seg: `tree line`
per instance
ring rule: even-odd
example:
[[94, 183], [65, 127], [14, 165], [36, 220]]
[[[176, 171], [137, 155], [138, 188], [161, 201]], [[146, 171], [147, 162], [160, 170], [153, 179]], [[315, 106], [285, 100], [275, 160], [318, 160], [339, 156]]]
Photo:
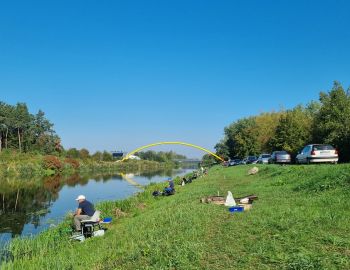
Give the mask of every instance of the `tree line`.
[[[318, 101], [312, 101], [306, 105], [300, 105], [288, 110], [282, 110], [275, 112], [265, 112], [258, 115], [243, 118], [236, 121], [224, 128], [224, 136], [215, 146], [217, 154], [225, 158], [243, 158], [249, 155], [257, 155], [261, 153], [270, 153], [277, 150], [286, 150], [294, 156], [301, 150], [303, 146], [313, 143], [320, 143], [331, 144], [338, 150], [340, 161], [345, 162], [350, 161], [350, 87], [346, 92], [339, 82], [334, 82], [332, 89], [327, 92], [320, 92]], [[210, 156], [205, 156], [204, 160], [210, 159]]]
[[13, 150], [22, 153], [38, 153], [48, 155], [56, 155], [76, 159], [92, 159], [98, 161], [112, 161], [113, 159], [112, 154], [106, 151], [102, 152], [98, 151], [91, 155], [88, 150], [83, 148], [79, 150], [75, 148], [71, 148], [66, 150], [62, 147], [60, 137], [58, 136], [53, 128], [54, 125], [45, 117], [45, 113], [40, 109], [35, 115], [30, 113], [26, 104], [24, 103], [18, 103], [15, 105], [11, 105], [4, 102], [0, 102], [0, 153], [4, 150]]
[[[19, 103], [12, 105], [0, 101], [0, 154], [4, 150], [20, 152], [21, 153], [38, 153], [46, 155], [53, 155], [75, 159], [102, 161], [113, 161], [114, 159], [111, 153], [107, 151], [97, 151], [92, 154], [85, 148], [79, 149], [74, 148], [64, 149], [61, 145], [61, 140], [53, 128], [54, 125], [45, 117], [45, 113], [40, 109], [35, 115], [30, 113], [25, 103]], [[137, 154], [141, 159], [160, 162], [170, 162], [177, 159], [186, 159], [186, 157], [172, 152], [162, 152], [146, 151]]]
[[35, 114], [29, 113], [27, 105], [24, 103], [18, 103], [14, 106], [7, 104], [4, 102], [0, 102], [0, 152], [4, 149], [12, 149], [17, 150], [20, 152], [26, 152], [37, 151], [46, 154], [52, 153], [56, 151], [60, 151], [60, 139], [53, 129], [53, 125], [45, 116], [44, 112], [40, 110]]
[[137, 154], [134, 154], [144, 160], [147, 160], [161, 162], [172, 162], [178, 160], [183, 160], [187, 158], [186, 156], [178, 154], [172, 151], [167, 151], [169, 152], [163, 151], [156, 152], [154, 151], [150, 150], [148, 151], [135, 153]]

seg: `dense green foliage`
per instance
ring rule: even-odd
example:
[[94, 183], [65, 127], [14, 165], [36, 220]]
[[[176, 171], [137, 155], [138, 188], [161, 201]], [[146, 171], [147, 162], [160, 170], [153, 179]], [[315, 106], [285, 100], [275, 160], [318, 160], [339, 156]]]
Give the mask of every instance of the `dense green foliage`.
[[[14, 263], [3, 264], [3, 269], [211, 269], [318, 269], [350, 269], [350, 248], [349, 219], [350, 203], [348, 196], [350, 189], [350, 166], [346, 164], [342, 165], [279, 166], [275, 165], [259, 166], [261, 172], [254, 176], [247, 176], [248, 166], [243, 166], [224, 168], [214, 167], [209, 171], [209, 175], [183, 187], [178, 187], [175, 196], [152, 198], [151, 191], [162, 188], [163, 184], [149, 186], [146, 191], [128, 199], [114, 202], [103, 202], [98, 207], [105, 216], [114, 216], [113, 222], [103, 238], [93, 238], [82, 243], [69, 241], [65, 230], [69, 222], [48, 231], [33, 239], [12, 241], [10, 249], [15, 257]], [[201, 204], [200, 199], [204, 196], [226, 194], [229, 189], [237, 197], [255, 193], [259, 198], [253, 205], [253, 209], [247, 212], [231, 214], [226, 207], [212, 204]], [[126, 217], [118, 218], [114, 217], [116, 207], [127, 213]]]
[[92, 172], [102, 172], [107, 173], [119, 171], [130, 171], [151, 170], [172, 167], [173, 163], [161, 163], [153, 161], [141, 160], [142, 161], [129, 160], [124, 162], [104, 161], [104, 158], [96, 160], [91, 157], [85, 159], [66, 157], [63, 154], [58, 156], [52, 155], [42, 155], [38, 153], [24, 153], [12, 152], [7, 150], [0, 153], [0, 177], [7, 178], [11, 178], [16, 177], [21, 178], [28, 178], [36, 177], [39, 181], [41, 176], [48, 176], [60, 174], [69, 175], [77, 173]]
[[335, 82], [332, 89], [327, 93], [321, 92], [319, 102], [313, 101], [306, 106], [299, 105], [292, 109], [288, 110], [282, 110], [278, 112], [266, 113], [237, 120], [224, 129], [224, 138], [215, 146], [217, 154], [225, 158], [233, 158], [238, 157], [243, 158], [249, 155], [256, 155], [266, 152], [271, 152], [277, 150], [285, 150], [295, 156], [302, 147], [310, 143], [325, 143], [330, 144], [337, 148], [339, 152], [340, 161], [350, 161], [350, 91], [345, 91], [339, 82]]
[[336, 145], [340, 150], [340, 155], [341, 159], [349, 161], [350, 159], [350, 88], [346, 93], [340, 84], [336, 82], [331, 92], [327, 93], [321, 93], [320, 96], [321, 107], [318, 114], [316, 114], [314, 125], [314, 136], [315, 140], [320, 140], [324, 142]]
[[106, 151], [100, 152], [102, 151], [97, 151], [93, 154], [91, 155], [87, 149], [83, 148], [79, 150], [79, 149], [74, 148], [70, 148], [69, 150], [63, 151], [61, 155], [63, 155], [69, 158], [76, 159], [88, 160], [101, 161], [113, 161], [114, 159], [111, 153], [110, 153]]
[[178, 160], [182, 160], [186, 159], [186, 156], [178, 154], [172, 151], [166, 152], [162, 151], [156, 152], [151, 150], [149, 151], [135, 153], [137, 154], [134, 154], [144, 160], [147, 160], [161, 162], [172, 162]]
[[14, 149], [20, 152], [38, 151], [45, 154], [52, 153], [56, 151], [60, 151], [60, 140], [53, 129], [53, 124], [45, 118], [45, 114], [40, 109], [36, 115], [30, 114], [25, 103], [18, 103], [14, 106], [1, 102], [0, 103], [0, 152], [4, 149]]

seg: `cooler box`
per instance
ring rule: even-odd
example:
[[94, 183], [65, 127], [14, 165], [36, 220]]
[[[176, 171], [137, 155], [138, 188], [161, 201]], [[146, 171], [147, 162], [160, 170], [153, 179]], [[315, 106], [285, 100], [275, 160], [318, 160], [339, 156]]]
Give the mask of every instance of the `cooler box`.
[[233, 206], [235, 207], [230, 207], [229, 210], [231, 212], [243, 212], [244, 211], [244, 207], [240, 206]]
[[111, 217], [107, 217], [103, 219], [101, 223], [102, 223], [106, 224], [111, 223], [112, 219]]

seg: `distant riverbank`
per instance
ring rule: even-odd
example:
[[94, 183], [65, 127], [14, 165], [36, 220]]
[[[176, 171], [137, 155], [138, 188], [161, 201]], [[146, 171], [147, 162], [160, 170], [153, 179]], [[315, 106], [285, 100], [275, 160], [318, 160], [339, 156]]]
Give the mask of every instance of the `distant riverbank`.
[[27, 178], [60, 175], [69, 175], [77, 173], [109, 173], [117, 171], [134, 171], [155, 170], [173, 168], [176, 164], [169, 162], [159, 162], [143, 160], [130, 160], [122, 162], [112, 161], [98, 161], [90, 159], [76, 159], [51, 155], [31, 154], [8, 153], [0, 153], [0, 177], [10, 177]]

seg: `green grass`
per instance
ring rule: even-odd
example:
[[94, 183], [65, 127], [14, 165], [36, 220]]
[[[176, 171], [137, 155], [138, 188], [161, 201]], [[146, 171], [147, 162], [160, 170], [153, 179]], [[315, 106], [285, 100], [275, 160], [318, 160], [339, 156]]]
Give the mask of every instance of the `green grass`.
[[[151, 185], [146, 191], [124, 201], [106, 202], [99, 205], [105, 216], [113, 215], [116, 206], [129, 214], [128, 216], [114, 221], [104, 237], [89, 239], [83, 243], [69, 241], [62, 225], [58, 228], [44, 233], [34, 239], [13, 241], [10, 249], [15, 257], [15, 262], [1, 265], [3, 269], [350, 269], [350, 200], [350, 165], [336, 165], [284, 166], [271, 165], [259, 167], [261, 172], [254, 176], [247, 176], [248, 165], [228, 168], [215, 167], [210, 170], [209, 175], [183, 187], [177, 187], [176, 196], [153, 198], [150, 193], [163, 185]], [[254, 193], [259, 196], [259, 200], [255, 202], [251, 211], [232, 214], [223, 206], [200, 204], [200, 198], [207, 195], [225, 194], [229, 189], [237, 197]], [[145, 202], [146, 208], [141, 210], [138, 206]]]

